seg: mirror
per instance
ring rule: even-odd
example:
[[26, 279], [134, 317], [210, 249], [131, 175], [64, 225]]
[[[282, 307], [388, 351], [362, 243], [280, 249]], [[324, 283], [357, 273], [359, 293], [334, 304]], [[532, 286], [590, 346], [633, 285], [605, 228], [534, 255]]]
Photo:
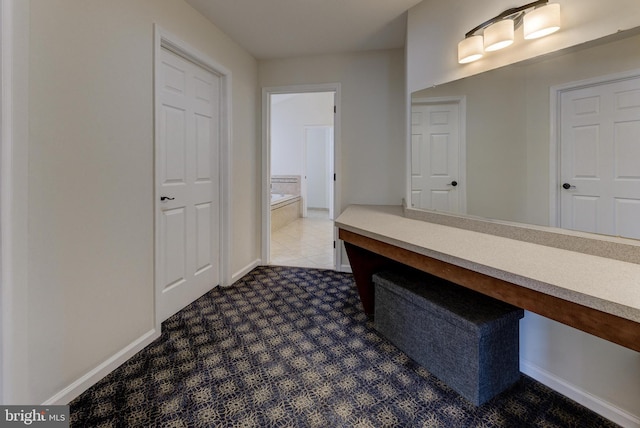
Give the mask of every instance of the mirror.
[[[558, 157], [553, 149], [558, 138], [552, 138], [552, 127], [563, 132], [560, 125], [553, 125], [561, 107], [551, 108], [557, 97], [552, 88], [563, 89], [575, 82], [627, 72], [640, 74], [640, 29], [634, 29], [561, 51], [412, 93], [411, 120], [411, 185], [408, 202], [413, 208], [455, 212], [476, 216], [546, 226], [553, 222], [554, 199], [561, 203], [561, 183], [557, 183]], [[636, 147], [627, 147], [629, 153], [640, 156], [640, 108], [633, 107], [635, 124], [627, 129], [629, 135], [635, 135]], [[640, 187], [640, 157], [625, 164], [625, 168], [638, 176]], [[640, 200], [624, 215], [640, 215]], [[640, 106], [640, 89], [631, 96]]]

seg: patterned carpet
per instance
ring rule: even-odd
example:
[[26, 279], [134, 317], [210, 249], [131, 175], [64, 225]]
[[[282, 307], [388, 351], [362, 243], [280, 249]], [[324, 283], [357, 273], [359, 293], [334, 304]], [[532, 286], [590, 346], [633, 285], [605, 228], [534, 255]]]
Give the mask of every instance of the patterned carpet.
[[165, 322], [161, 337], [71, 403], [71, 427], [448, 427], [615, 427], [611, 423], [524, 375], [512, 388], [476, 409], [380, 336], [362, 311], [351, 275], [324, 270], [268, 266], [256, 268], [231, 287], [213, 290]]

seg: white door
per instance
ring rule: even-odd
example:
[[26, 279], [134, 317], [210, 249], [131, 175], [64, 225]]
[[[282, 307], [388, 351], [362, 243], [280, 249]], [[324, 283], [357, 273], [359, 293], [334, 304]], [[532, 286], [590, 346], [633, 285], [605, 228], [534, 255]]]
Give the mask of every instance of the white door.
[[159, 116], [156, 176], [158, 239], [156, 273], [161, 291], [158, 307], [160, 320], [163, 321], [208, 291], [219, 283], [219, 189], [218, 160], [220, 113], [220, 77], [167, 50], [162, 47], [158, 90]]
[[640, 77], [631, 79], [601, 84], [590, 87], [566, 91], [561, 95], [560, 118], [561, 216], [561, 227], [578, 230], [640, 239]]
[[330, 211], [333, 184], [332, 175], [333, 170], [332, 165], [331, 135], [333, 134], [333, 127], [325, 126], [307, 126], [305, 129], [305, 169], [306, 191], [305, 208], [320, 209]]
[[411, 110], [411, 161], [411, 184], [412, 188], [411, 199], [411, 207], [458, 213], [464, 211], [461, 191], [464, 185], [463, 180], [461, 144], [461, 120], [459, 103], [413, 103]]

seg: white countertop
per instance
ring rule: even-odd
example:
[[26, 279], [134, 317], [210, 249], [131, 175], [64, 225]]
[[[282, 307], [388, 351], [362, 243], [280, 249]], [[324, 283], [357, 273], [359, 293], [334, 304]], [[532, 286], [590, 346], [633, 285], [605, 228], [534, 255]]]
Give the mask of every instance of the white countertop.
[[640, 265], [546, 246], [428, 222], [406, 218], [401, 206], [377, 206], [351, 205], [334, 221], [337, 227], [458, 266], [566, 300], [640, 323]]

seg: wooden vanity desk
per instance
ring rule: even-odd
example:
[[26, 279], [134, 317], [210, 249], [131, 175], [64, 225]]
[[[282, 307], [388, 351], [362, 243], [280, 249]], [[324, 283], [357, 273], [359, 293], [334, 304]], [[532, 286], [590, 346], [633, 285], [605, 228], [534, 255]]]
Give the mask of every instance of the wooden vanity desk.
[[[624, 261], [453, 227], [407, 218], [401, 206], [375, 206], [351, 205], [334, 221], [339, 230], [339, 237], [344, 243], [365, 312], [372, 316], [374, 309], [372, 274], [398, 264], [412, 267], [618, 344], [640, 352], [640, 259], [634, 263], [635, 251], [631, 261]], [[621, 240], [635, 250], [635, 241]]]

